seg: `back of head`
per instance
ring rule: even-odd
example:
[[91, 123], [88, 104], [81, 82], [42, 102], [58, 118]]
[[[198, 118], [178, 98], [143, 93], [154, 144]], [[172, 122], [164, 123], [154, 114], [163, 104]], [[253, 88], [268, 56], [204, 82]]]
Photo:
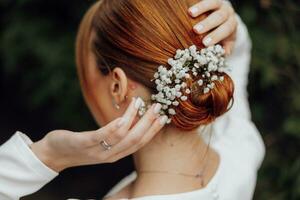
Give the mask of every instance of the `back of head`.
[[[177, 49], [185, 49], [194, 44], [199, 49], [205, 48], [202, 44], [203, 35], [200, 36], [194, 33], [193, 26], [203, 16], [193, 19], [188, 15], [187, 11], [189, 7], [197, 2], [197, 0], [148, 0], [144, 1], [138, 0], [103, 0], [95, 5], [88, 13], [82, 23], [90, 23], [90, 28], [95, 34], [91, 42], [91, 46], [96, 57], [97, 65], [101, 72], [105, 75], [109, 73], [112, 68], [121, 67], [130, 78], [148, 87], [152, 93], [156, 93], [156, 87], [152, 80], [154, 74], [160, 65], [168, 66], [168, 59], [174, 57]], [[230, 77], [224, 72], [215, 72], [217, 76], [224, 76], [224, 81], [215, 81], [215, 87], [206, 94], [202, 93], [203, 88], [197, 84], [197, 77], [187, 83], [192, 90], [186, 101], [180, 101], [178, 106], [174, 108], [177, 114], [172, 116], [172, 123], [177, 127], [184, 130], [192, 130], [199, 126], [208, 124], [227, 111], [233, 97], [234, 86]], [[82, 60], [85, 54], [83, 46], [85, 41], [82, 37], [87, 37], [83, 30], [80, 30], [77, 42], [77, 57], [78, 69], [83, 88], [85, 88], [85, 80], [84, 73], [86, 66]]]

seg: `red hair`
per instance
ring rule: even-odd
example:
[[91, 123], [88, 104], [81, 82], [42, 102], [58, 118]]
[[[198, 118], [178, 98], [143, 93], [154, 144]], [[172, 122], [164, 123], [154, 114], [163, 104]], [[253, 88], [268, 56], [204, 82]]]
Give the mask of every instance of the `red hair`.
[[[149, 0], [145, 1], [137, 0], [103, 0], [96, 3], [87, 13], [82, 22], [77, 39], [77, 65], [83, 91], [85, 95], [88, 88], [85, 73], [87, 67], [85, 58], [90, 45], [95, 55], [99, 70], [105, 75], [109, 73], [112, 68], [121, 67], [130, 78], [146, 86], [155, 94], [155, 84], [151, 81], [159, 65], [167, 65], [167, 59], [173, 57], [177, 49], [184, 49], [194, 44], [200, 49], [204, 48], [202, 41], [204, 35], [198, 35], [194, 33], [193, 26], [196, 22], [205, 17], [205, 15], [193, 19], [188, 15], [187, 11], [189, 7], [197, 2], [197, 0]], [[227, 111], [233, 96], [234, 86], [230, 77], [225, 73], [217, 73], [217, 75], [224, 76], [224, 82], [215, 81], [215, 88], [206, 94], [201, 93], [203, 89], [197, 84], [197, 80], [191, 81], [187, 84], [193, 89], [187, 101], [180, 102], [180, 105], [174, 108], [177, 114], [172, 117], [172, 123], [177, 127], [184, 130], [191, 130], [203, 125], [210, 123]], [[92, 30], [96, 34], [90, 42]]]

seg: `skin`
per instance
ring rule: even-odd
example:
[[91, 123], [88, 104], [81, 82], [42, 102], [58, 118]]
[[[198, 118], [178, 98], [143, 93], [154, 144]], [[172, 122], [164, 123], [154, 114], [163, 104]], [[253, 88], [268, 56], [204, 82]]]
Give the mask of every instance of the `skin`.
[[[114, 120], [102, 128], [95, 131], [79, 132], [74, 132], [63, 130], [58, 130], [50, 132], [41, 140], [31, 145], [31, 148], [36, 155], [49, 167], [57, 172], [59, 172], [69, 167], [94, 164], [111, 163], [131, 154], [144, 145], [162, 128], [166, 121], [165, 117], [159, 117], [154, 111], [154, 106], [148, 110], [147, 114], [133, 127], [131, 127], [137, 113], [138, 99], [133, 98], [128, 108], [123, 116]], [[110, 150], [106, 150], [99, 145], [102, 140], [106, 141], [114, 147]], [[145, 123], [146, 120], [149, 123]]]
[[[142, 97], [142, 99], [149, 99], [150, 93], [144, 86], [129, 79], [121, 68], [115, 68], [111, 74], [107, 76], [103, 76], [96, 67], [95, 60], [92, 53], [90, 51], [88, 81], [89, 88], [88, 93], [87, 103], [97, 123], [103, 127], [95, 131], [79, 132], [75, 132], [64, 130], [56, 130], [49, 133], [41, 140], [31, 145], [32, 150], [42, 162], [52, 169], [58, 172], [70, 167], [85, 165], [107, 163], [114, 162], [122, 158], [135, 152], [134, 157], [137, 170], [146, 168], [155, 169], [175, 170], [190, 173], [196, 172], [203, 164], [196, 155], [202, 155], [207, 146], [199, 137], [196, 132], [182, 133], [172, 127], [163, 128], [165, 123], [165, 117], [159, 117], [156, 113], [158, 105], [153, 105], [141, 119], [137, 118], [137, 109], [138, 101], [135, 97]], [[237, 24], [234, 12], [230, 4], [224, 2], [219, 0], [203, 0], [189, 9], [190, 17], [195, 17], [208, 11], [214, 11], [204, 20], [198, 23], [203, 26], [202, 31], [198, 31], [195, 24], [194, 31], [200, 34], [204, 32], [210, 31], [203, 41], [211, 38], [209, 46], [221, 42], [229, 55], [232, 50], [234, 45], [236, 28]], [[184, 191], [192, 190], [201, 187], [197, 181], [173, 175], [173, 177], [167, 176], [150, 175], [141, 175], [134, 184], [127, 187], [119, 195], [125, 198], [147, 195], [147, 192], [154, 194], [158, 192], [179, 192], [178, 188]], [[204, 182], [207, 183], [213, 175], [217, 168], [219, 161], [218, 154], [209, 148], [208, 155], [209, 155], [207, 171]], [[114, 146], [110, 150], [106, 151], [98, 144], [103, 140]], [[182, 151], [182, 160], [171, 159], [173, 158], [167, 155], [175, 155]], [[185, 147], [189, 141], [195, 144], [189, 146], [198, 148], [190, 148], [178, 149], [180, 146]], [[184, 165], [178, 165], [178, 163], [190, 163], [189, 166], [194, 166], [194, 168], [188, 168]], [[165, 187], [157, 187], [157, 181], [163, 184]], [[191, 11], [193, 7], [199, 8], [196, 13]], [[175, 169], [169, 169], [170, 165], [179, 167]], [[165, 183], [166, 180], [172, 180], [171, 182]], [[117, 104], [120, 109], [115, 109]], [[182, 185], [176, 185], [176, 183], [182, 183]], [[145, 183], [144, 186], [138, 183]]]
[[[216, 44], [221, 42], [225, 50], [227, 55], [230, 55], [233, 49], [236, 36], [237, 21], [235, 16], [235, 12], [230, 3], [226, 1], [218, 0], [203, 0], [191, 7], [188, 11], [191, 17], [196, 17], [200, 15], [209, 11], [214, 11], [206, 18], [202, 21], [198, 23], [194, 26], [194, 31], [199, 34], [201, 34], [212, 31], [203, 39], [203, 44], [207, 46]], [[210, 41], [209, 43], [205, 43], [205, 41]], [[201, 28], [199, 31], [199, 26]]]

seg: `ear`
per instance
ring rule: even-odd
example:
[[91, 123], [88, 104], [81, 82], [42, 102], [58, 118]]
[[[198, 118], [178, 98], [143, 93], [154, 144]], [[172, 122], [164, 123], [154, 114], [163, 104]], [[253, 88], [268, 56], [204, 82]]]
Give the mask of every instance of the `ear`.
[[117, 104], [119, 104], [125, 100], [128, 92], [128, 79], [124, 71], [120, 68], [114, 68], [111, 74], [112, 78], [110, 89], [111, 94]]

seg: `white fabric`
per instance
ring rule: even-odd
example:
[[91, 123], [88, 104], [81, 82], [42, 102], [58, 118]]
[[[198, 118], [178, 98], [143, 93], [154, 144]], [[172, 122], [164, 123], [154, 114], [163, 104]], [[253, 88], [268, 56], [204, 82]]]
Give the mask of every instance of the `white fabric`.
[[[225, 200], [248, 200], [252, 199], [256, 183], [257, 172], [263, 160], [265, 152], [265, 148], [260, 134], [251, 120], [251, 115], [247, 98], [247, 91], [248, 75], [251, 53], [251, 42], [246, 27], [238, 17], [239, 24], [238, 26], [237, 39], [233, 53], [228, 59], [228, 63], [232, 70], [230, 74], [235, 84], [234, 104], [231, 110], [223, 116], [218, 119], [213, 125], [213, 137], [211, 141], [211, 147], [220, 155], [220, 164], [216, 173], [205, 188], [189, 192], [166, 195], [157, 195], [133, 198], [137, 200]], [[135, 180], [137, 175], [135, 171], [119, 182], [107, 195], [108, 196], [115, 194], [123, 188]]]
[[28, 146], [33, 143], [27, 136], [22, 133], [16, 132], [7, 142], [0, 146], [0, 200], [14, 200], [18, 199], [23, 196], [31, 194], [37, 191], [42, 187], [49, 182], [59, 174], [49, 168], [40, 161], [31, 150]]

